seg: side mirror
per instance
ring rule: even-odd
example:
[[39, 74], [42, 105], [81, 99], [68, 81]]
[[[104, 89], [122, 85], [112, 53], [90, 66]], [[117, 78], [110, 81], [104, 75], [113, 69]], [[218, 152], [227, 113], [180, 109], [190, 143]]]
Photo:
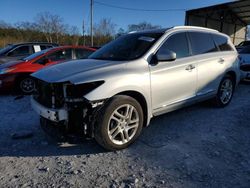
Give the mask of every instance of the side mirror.
[[162, 50], [159, 50], [156, 55], [156, 58], [158, 62], [163, 61], [172, 61], [176, 60], [176, 53], [172, 51], [168, 50], [164, 50], [166, 49]]

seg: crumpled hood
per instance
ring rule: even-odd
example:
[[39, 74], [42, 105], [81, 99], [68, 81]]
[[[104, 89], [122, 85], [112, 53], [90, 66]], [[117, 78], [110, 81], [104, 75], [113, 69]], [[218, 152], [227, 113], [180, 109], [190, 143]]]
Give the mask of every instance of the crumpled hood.
[[69, 81], [73, 83], [74, 83], [78, 82], [75, 80], [86, 80], [86, 77], [91, 77], [102, 73], [105, 72], [106, 68], [114, 65], [115, 67], [119, 66], [120, 68], [122, 62], [115, 61], [99, 60], [89, 59], [85, 59], [83, 60], [78, 60], [68, 61], [64, 63], [49, 66], [39, 71], [32, 74], [31, 76], [32, 76], [41, 80], [52, 83], [61, 82], [65, 82]]

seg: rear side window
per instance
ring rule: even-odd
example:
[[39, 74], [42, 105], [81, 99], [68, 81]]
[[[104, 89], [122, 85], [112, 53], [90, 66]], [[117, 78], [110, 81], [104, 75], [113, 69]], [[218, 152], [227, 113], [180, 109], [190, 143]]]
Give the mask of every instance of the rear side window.
[[190, 55], [189, 50], [188, 43], [187, 39], [186, 34], [185, 32], [181, 33], [178, 33], [174, 34], [168, 38], [164, 44], [163, 44], [159, 50], [159, 51], [163, 50], [167, 50], [175, 52], [176, 54], [177, 59], [180, 58], [186, 57]]
[[22, 46], [18, 47], [9, 53], [8, 52], [8, 56], [16, 56], [25, 55], [29, 55], [30, 53], [30, 46]]
[[34, 45], [33, 48], [33, 52], [37, 52], [41, 51], [41, 49], [39, 45]]
[[219, 48], [221, 51], [233, 51], [233, 49], [228, 42], [228, 38], [224, 36], [213, 34], [212, 35], [214, 40], [216, 44]]
[[94, 52], [86, 49], [75, 49], [75, 53], [76, 59], [84, 59], [89, 58], [87, 57], [93, 53]]
[[54, 46], [50, 45], [40, 45], [41, 50], [46, 50], [44, 49], [52, 48]]
[[208, 53], [218, 51], [218, 50], [214, 42], [210, 33], [200, 32], [189, 32], [189, 36], [191, 44], [192, 54], [195, 55]]

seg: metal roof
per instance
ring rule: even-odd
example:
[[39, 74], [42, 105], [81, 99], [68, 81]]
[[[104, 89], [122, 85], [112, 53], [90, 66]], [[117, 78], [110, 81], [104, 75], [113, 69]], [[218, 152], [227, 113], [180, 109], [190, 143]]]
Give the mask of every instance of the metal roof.
[[249, 25], [250, 23], [250, 0], [238, 0], [240, 1], [235, 1], [221, 4], [205, 7], [196, 9], [188, 10], [187, 13], [193, 13], [202, 11], [223, 12], [227, 12], [233, 14], [245, 25]]

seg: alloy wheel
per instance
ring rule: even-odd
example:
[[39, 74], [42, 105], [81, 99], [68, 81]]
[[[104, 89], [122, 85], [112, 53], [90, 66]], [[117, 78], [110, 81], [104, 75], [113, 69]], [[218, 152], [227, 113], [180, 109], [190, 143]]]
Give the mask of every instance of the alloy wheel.
[[35, 87], [35, 83], [34, 83], [33, 79], [29, 78], [27, 78], [23, 79], [20, 83], [20, 87], [22, 91], [22, 92], [26, 93], [30, 93], [34, 91]]
[[111, 115], [108, 122], [108, 134], [109, 138], [114, 144], [121, 145], [128, 143], [135, 135], [139, 126], [139, 116], [138, 112], [135, 107], [130, 104], [124, 104], [115, 109]]
[[231, 79], [226, 79], [222, 82], [220, 90], [220, 99], [223, 104], [227, 104], [231, 99], [233, 92], [233, 84]]

